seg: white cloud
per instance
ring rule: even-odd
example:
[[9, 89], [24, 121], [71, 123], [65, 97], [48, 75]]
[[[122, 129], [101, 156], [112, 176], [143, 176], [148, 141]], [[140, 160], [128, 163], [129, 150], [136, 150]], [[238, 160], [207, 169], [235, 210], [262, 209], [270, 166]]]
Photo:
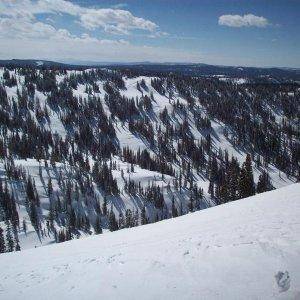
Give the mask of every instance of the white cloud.
[[156, 24], [148, 20], [147, 20], [133, 16], [129, 11], [112, 9], [90, 9], [80, 14], [80, 19], [82, 26], [88, 29], [94, 29], [100, 27], [104, 29], [107, 32], [119, 34], [128, 34], [130, 30], [139, 29], [152, 32], [156, 30], [158, 27]]
[[66, 14], [74, 16], [78, 18], [81, 25], [85, 28], [91, 30], [98, 28], [102, 28], [104, 31], [115, 34], [129, 34], [130, 31], [137, 29], [152, 32], [158, 29], [158, 26], [152, 21], [132, 15], [129, 11], [121, 9], [103, 8], [88, 8], [80, 6], [64, 0], [40, 0], [36, 2], [32, 0], [0, 0], [0, 16], [12, 17], [16, 19], [19, 18], [30, 20], [35, 20], [35, 15], [44, 13], [51, 14]]
[[148, 20], [134, 16], [128, 11], [116, 9], [105, 9], [87, 8], [79, 6], [67, 1], [59, 0], [40, 0], [36, 2], [32, 0], [0, 0], [0, 59], [19, 58], [28, 58], [58, 60], [71, 60], [114, 61], [142, 61], [147, 60], [160, 62], [167, 61], [181, 61], [185, 62], [200, 61], [201, 57], [198, 52], [184, 51], [157, 47], [141, 46], [134, 45], [123, 39], [103, 39], [93, 36], [89, 32], [80, 35], [71, 34], [66, 28], [57, 28], [52, 19], [50, 20], [48, 15], [45, 16], [45, 23], [37, 19], [38, 14], [49, 14], [52, 15], [63, 14], [73, 15], [84, 28], [89, 29], [102, 28], [105, 32], [128, 35], [133, 30], [138, 29], [146, 31], [147, 35], [152, 35], [157, 37], [167, 35], [167, 33], [159, 31], [156, 24]]
[[166, 32], [161, 31], [158, 31], [151, 33], [148, 35], [147, 36], [147, 37], [152, 38], [169, 37], [169, 34]]
[[65, 36], [69, 35], [68, 31], [63, 29], [57, 30], [51, 25], [40, 22], [32, 22], [25, 19], [4, 18], [0, 18], [0, 38], [6, 38], [25, 39], [50, 39], [54, 37]]
[[220, 25], [232, 27], [252, 27], [250, 26], [257, 27], [265, 27], [271, 24], [269, 22], [265, 17], [260, 16], [256, 16], [252, 14], [246, 14], [244, 15], [223, 15], [219, 17], [218, 24]]

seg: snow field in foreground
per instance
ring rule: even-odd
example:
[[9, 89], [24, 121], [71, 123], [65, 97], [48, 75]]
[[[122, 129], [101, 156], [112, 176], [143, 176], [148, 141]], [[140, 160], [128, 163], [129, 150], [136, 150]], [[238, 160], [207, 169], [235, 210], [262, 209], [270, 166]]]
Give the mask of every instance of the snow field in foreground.
[[20, 252], [0, 255], [0, 299], [117, 299], [202, 299], [300, 299], [300, 183], [283, 188], [197, 212], [174, 219], [106, 234]]

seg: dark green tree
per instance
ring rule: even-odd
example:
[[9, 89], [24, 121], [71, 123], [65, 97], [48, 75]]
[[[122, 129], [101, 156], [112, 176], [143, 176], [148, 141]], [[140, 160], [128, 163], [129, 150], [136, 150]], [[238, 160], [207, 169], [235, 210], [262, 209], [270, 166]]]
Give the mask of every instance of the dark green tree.
[[113, 211], [113, 209], [111, 209], [109, 215], [109, 230], [111, 231], [115, 231], [119, 229], [118, 226], [118, 225], [115, 215]]
[[102, 234], [102, 232], [101, 219], [99, 215], [96, 220], [94, 228], [95, 232], [95, 234]]
[[3, 230], [0, 226], [0, 253], [4, 253], [6, 251], [5, 242], [3, 231]]

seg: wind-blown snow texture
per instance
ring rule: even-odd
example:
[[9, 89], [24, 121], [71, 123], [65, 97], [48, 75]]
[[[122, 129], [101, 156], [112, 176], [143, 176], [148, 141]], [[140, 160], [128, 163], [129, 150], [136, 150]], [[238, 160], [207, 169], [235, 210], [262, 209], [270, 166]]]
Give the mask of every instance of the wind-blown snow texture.
[[186, 215], [178, 218], [107, 234], [24, 251], [17, 253], [8, 253], [0, 256], [0, 299], [169, 299], [300, 299], [300, 184], [294, 184], [287, 187]]

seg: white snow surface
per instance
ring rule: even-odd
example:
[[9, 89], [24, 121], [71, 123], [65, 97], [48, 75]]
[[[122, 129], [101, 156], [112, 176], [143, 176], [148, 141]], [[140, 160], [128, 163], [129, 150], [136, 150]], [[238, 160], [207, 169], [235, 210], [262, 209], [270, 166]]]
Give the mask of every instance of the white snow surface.
[[0, 254], [0, 299], [153, 299], [300, 299], [300, 184], [294, 184], [289, 186], [255, 196], [157, 223], [58, 244], [12, 253]]

